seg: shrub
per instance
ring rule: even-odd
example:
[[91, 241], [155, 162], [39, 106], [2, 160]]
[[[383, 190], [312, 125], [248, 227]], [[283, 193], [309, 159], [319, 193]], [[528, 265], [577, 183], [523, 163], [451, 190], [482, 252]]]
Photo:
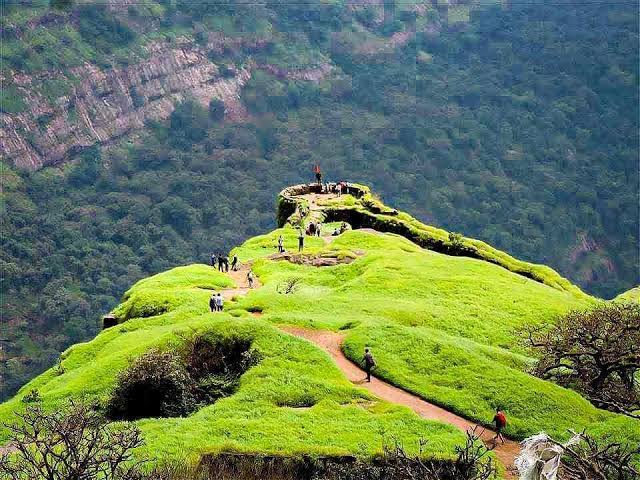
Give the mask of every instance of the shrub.
[[150, 417], [167, 417], [186, 416], [201, 407], [231, 394], [237, 389], [241, 375], [258, 361], [259, 356], [251, 347], [251, 340], [234, 338], [230, 339], [213, 338], [203, 334], [198, 334], [186, 339], [181, 348], [172, 352], [153, 350], [136, 359], [130, 367], [121, 373], [107, 407], [109, 417], [116, 419], [134, 419]]
[[96, 410], [94, 405], [81, 402], [70, 401], [64, 408], [45, 413], [40, 404], [27, 406], [25, 412], [17, 413], [18, 419], [16, 424], [8, 426], [12, 451], [0, 455], [0, 478], [11, 480], [27, 480], [42, 479], [59, 480], [78, 479], [133, 480], [152, 479], [142, 475], [139, 468], [141, 464], [132, 460], [132, 451], [143, 444], [141, 433], [137, 427], [130, 425], [117, 429], [112, 428]]
[[193, 389], [193, 382], [184, 366], [176, 355], [172, 353], [153, 350], [143, 355], [119, 376], [116, 387], [111, 396], [107, 409], [109, 417], [116, 419], [125, 419], [130, 420], [148, 417], [167, 417], [184, 416], [190, 413], [195, 408], [195, 401]]

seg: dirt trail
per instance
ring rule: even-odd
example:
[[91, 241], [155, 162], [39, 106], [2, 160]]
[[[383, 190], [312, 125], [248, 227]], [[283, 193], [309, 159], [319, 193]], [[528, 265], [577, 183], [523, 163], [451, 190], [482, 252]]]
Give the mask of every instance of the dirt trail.
[[[344, 336], [335, 332], [314, 330], [298, 327], [284, 326], [282, 330], [310, 341], [328, 352], [350, 381], [360, 385], [384, 400], [409, 407], [422, 417], [439, 421], [450, 424], [465, 432], [478, 424], [456, 415], [442, 408], [427, 402], [419, 397], [375, 378], [369, 383], [364, 381], [365, 375], [362, 369], [351, 361], [343, 354], [341, 347]], [[506, 479], [514, 480], [518, 477], [512, 470], [514, 460], [520, 450], [519, 443], [508, 440], [503, 444], [499, 444], [494, 450], [497, 457], [507, 470], [504, 475]], [[481, 439], [489, 446], [495, 433], [485, 428]]]
[[[249, 263], [239, 265], [238, 270], [231, 270], [227, 273], [237, 286], [234, 288], [228, 288], [220, 290], [226, 301], [230, 301], [234, 297], [246, 295], [250, 290], [247, 279], [247, 274], [251, 268], [252, 265]], [[261, 284], [257, 276], [254, 274], [253, 288], [259, 288]]]

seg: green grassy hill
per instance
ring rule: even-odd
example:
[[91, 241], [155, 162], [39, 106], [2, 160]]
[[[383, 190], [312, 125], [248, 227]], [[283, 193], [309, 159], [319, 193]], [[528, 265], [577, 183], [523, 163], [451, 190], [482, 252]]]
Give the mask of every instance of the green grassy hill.
[[[155, 457], [194, 460], [206, 452], [233, 451], [285, 454], [352, 454], [366, 456], [380, 450], [382, 437], [397, 437], [413, 452], [420, 437], [428, 439], [426, 455], [448, 457], [465, 436], [451, 426], [421, 419], [407, 408], [380, 401], [348, 381], [326, 353], [310, 343], [285, 333], [277, 327], [291, 325], [345, 332], [344, 352], [350, 359], [359, 360], [366, 345], [372, 348], [379, 365], [378, 376], [463, 416], [487, 424], [497, 404], [505, 409], [510, 419], [507, 433], [517, 440], [543, 430], [563, 438], [569, 429], [586, 429], [597, 435], [611, 434], [623, 442], [640, 442], [640, 422], [597, 409], [576, 393], [525, 373], [533, 360], [518, 344], [518, 327], [548, 322], [569, 309], [590, 307], [597, 300], [576, 289], [548, 285], [481, 258], [449, 255], [422, 248], [402, 236], [370, 230], [350, 230], [336, 237], [306, 238], [305, 259], [324, 257], [351, 261], [321, 268], [273, 257], [279, 234], [284, 236], [287, 251], [297, 249], [297, 231], [289, 225], [252, 239], [234, 250], [243, 263], [251, 262], [262, 286], [228, 303], [224, 313], [210, 314], [208, 306], [209, 291], [233, 287], [233, 280], [205, 265], [182, 266], [143, 280], [131, 288], [114, 312], [121, 324], [104, 331], [91, 341], [73, 346], [63, 354], [61, 364], [31, 381], [12, 399], [0, 406], [0, 421], [10, 422], [24, 395], [37, 388], [46, 408], [56, 408], [69, 398], [87, 396], [105, 402], [118, 375], [132, 359], [153, 348], [177, 349], [184, 336], [194, 332], [209, 332], [217, 337], [250, 339], [263, 359], [243, 375], [237, 392], [184, 418], [137, 420], [147, 442], [141, 453]], [[299, 287], [291, 294], [281, 294], [281, 283], [297, 277]], [[363, 208], [348, 195], [339, 202], [342, 208]], [[309, 215], [327, 215], [323, 207]], [[326, 233], [336, 225], [326, 223]]]

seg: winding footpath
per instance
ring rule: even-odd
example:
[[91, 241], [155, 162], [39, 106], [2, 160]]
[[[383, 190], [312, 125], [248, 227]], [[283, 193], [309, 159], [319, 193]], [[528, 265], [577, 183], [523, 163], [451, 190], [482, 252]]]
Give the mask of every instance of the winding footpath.
[[[340, 333], [292, 326], [279, 326], [285, 332], [311, 342], [328, 353], [337, 365], [351, 382], [365, 388], [379, 398], [392, 403], [407, 406], [424, 419], [434, 420], [449, 424], [465, 432], [478, 426], [481, 433], [481, 438], [487, 447], [493, 447], [494, 431], [484, 428], [473, 422], [426, 401], [418, 396], [401, 389], [374, 377], [371, 382], [365, 382], [365, 373], [360, 367], [345, 356], [342, 350], [344, 335]], [[504, 444], [498, 442], [493, 451], [498, 459], [505, 468], [504, 478], [508, 480], [514, 480], [518, 478], [514, 468], [514, 461], [520, 450], [519, 443], [507, 439]], [[229, 275], [239, 287], [221, 290], [226, 299], [230, 300], [234, 297], [246, 295], [250, 290], [247, 284], [246, 275], [252, 265], [244, 264], [236, 271], [230, 271]], [[258, 317], [262, 316], [262, 312], [251, 312], [254, 316]], [[253, 288], [257, 288], [261, 285], [256, 278]]]
[[[361, 368], [346, 357], [342, 351], [342, 346], [344, 335], [336, 332], [317, 330], [291, 326], [280, 326], [281, 330], [287, 333], [309, 341], [328, 353], [337, 365], [351, 382], [365, 388], [379, 398], [392, 403], [407, 406], [423, 418], [438, 421], [452, 425], [464, 432], [474, 428], [477, 424], [428, 402], [417, 396], [374, 377], [370, 383], [365, 381], [365, 373]], [[518, 442], [508, 440], [503, 444], [499, 443], [493, 451], [498, 459], [505, 467], [504, 479], [515, 480], [517, 476], [513, 467], [514, 461], [520, 450]], [[245, 295], [251, 290], [248, 285], [246, 277], [252, 264], [243, 264], [235, 271], [229, 271], [228, 274], [237, 287], [220, 290], [226, 301]], [[492, 440], [496, 432], [483, 428], [481, 438], [488, 447], [494, 446]], [[0, 454], [12, 452], [15, 448], [10, 445], [0, 446]], [[257, 277], [254, 277], [254, 288], [259, 288], [261, 285]], [[261, 316], [262, 312], [253, 312], [253, 316]]]
[[[438, 421], [449, 424], [465, 432], [477, 426], [482, 432], [481, 439], [488, 447], [492, 447], [495, 432], [479, 426], [475, 423], [428, 402], [417, 396], [374, 377], [370, 383], [365, 381], [365, 373], [361, 368], [346, 357], [341, 348], [344, 337], [342, 334], [330, 331], [323, 331], [290, 326], [280, 326], [283, 331], [309, 341], [326, 351], [350, 381], [363, 387], [378, 397], [389, 402], [406, 406], [410, 408], [423, 418]], [[519, 443], [507, 439], [504, 444], [498, 443], [493, 451], [500, 462], [504, 465], [506, 470], [504, 474], [504, 479], [518, 479], [513, 469], [514, 461], [520, 450]]]

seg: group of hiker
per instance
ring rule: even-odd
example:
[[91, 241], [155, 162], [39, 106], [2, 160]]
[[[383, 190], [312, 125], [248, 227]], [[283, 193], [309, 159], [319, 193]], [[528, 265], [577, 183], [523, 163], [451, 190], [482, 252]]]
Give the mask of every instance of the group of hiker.
[[224, 297], [219, 293], [216, 294], [214, 291], [211, 296], [209, 302], [209, 304], [211, 312], [216, 312], [223, 311], [224, 305]]
[[[229, 272], [229, 260], [227, 256], [220, 253], [216, 254], [212, 253], [210, 259], [210, 263], [213, 268], [217, 267], [219, 272]], [[231, 262], [231, 270], [237, 271], [238, 267], [238, 256], [234, 255]]]
[[[210, 312], [219, 312], [223, 311], [224, 307], [224, 297], [218, 292], [213, 292], [210, 298], [209, 302]], [[255, 280], [255, 276], [252, 270], [251, 269], [247, 272], [246, 279], [249, 287], [251, 290], [254, 286]], [[234, 261], [232, 261], [232, 269], [237, 271], [236, 265], [237, 267], [237, 257], [234, 256]], [[228, 268], [223, 271], [228, 272]], [[224, 267], [224, 261], [223, 264]]]
[[316, 164], [313, 167], [312, 171], [313, 171], [316, 183], [320, 188], [321, 193], [329, 194], [331, 193], [336, 194], [339, 196], [350, 193], [351, 185], [347, 182], [343, 181], [337, 182], [329, 182], [323, 183], [323, 175], [321, 171], [320, 166]]

